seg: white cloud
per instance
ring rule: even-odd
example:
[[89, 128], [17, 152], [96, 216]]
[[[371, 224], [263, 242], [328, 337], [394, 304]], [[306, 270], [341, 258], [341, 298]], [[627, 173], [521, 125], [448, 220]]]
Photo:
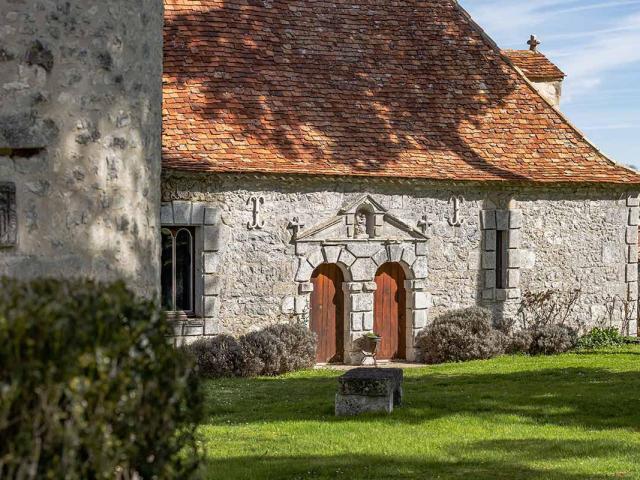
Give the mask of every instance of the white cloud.
[[576, 44], [569, 55], [564, 59], [562, 67], [568, 75], [566, 82], [567, 101], [591, 91], [603, 83], [603, 75], [612, 70], [616, 70], [640, 62], [640, 17], [640, 13], [633, 13], [620, 20], [613, 28], [619, 30], [607, 35], [596, 36], [593, 40], [584, 44]]
[[623, 124], [597, 125], [588, 125], [581, 128], [588, 131], [612, 130], [638, 129], [640, 128], [640, 124], [622, 123]]
[[552, 13], [556, 14], [572, 13], [590, 10], [610, 8], [614, 8], [622, 6], [636, 5], [640, 4], [640, 0], [621, 0], [617, 1], [610, 1], [602, 3], [591, 4], [572, 7], [556, 10]]

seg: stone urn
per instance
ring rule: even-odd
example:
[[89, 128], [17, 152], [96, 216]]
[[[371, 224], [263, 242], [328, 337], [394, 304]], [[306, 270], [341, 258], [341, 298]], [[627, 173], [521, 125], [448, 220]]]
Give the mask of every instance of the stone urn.
[[379, 349], [382, 339], [383, 338], [376, 333], [372, 332], [366, 334], [362, 337], [363, 343], [362, 355], [363, 355], [362, 361], [362, 365], [376, 365], [376, 355]]

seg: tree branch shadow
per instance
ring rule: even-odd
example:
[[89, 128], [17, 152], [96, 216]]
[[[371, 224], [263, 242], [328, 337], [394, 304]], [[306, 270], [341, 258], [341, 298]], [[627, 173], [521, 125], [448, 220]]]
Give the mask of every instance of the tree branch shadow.
[[[527, 178], [488, 160], [497, 154], [484, 138], [496, 132], [491, 116], [505, 106], [520, 84], [514, 73], [484, 41], [457, 9], [447, 7], [449, 0], [438, 0], [441, 5], [429, 7], [419, 0], [406, 0], [394, 7], [399, 15], [390, 16], [388, 6], [372, 4], [363, 9], [346, 2], [327, 5], [297, 1], [252, 0], [244, 3], [220, 0], [219, 7], [168, 13], [165, 29], [165, 92], [187, 94], [189, 105], [176, 105], [171, 113], [186, 126], [182, 135], [165, 135], [165, 158], [179, 158], [186, 139], [193, 142], [203, 162], [242, 162], [247, 169], [289, 169], [304, 174], [311, 168], [361, 174], [376, 172], [415, 175], [415, 168], [429, 168], [443, 175], [516, 180]], [[402, 166], [411, 165], [412, 171], [402, 172]], [[500, 131], [497, 136], [508, 136], [508, 131]]]

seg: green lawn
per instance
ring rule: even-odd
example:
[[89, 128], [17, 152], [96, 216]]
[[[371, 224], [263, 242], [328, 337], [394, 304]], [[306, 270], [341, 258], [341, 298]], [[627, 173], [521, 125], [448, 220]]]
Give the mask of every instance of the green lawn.
[[340, 420], [333, 416], [333, 400], [339, 371], [308, 371], [277, 378], [235, 379], [208, 382], [207, 387], [209, 418], [201, 428], [206, 454], [205, 477], [212, 479], [466, 479], [565, 479], [640, 478], [640, 347], [630, 347], [617, 351], [536, 358], [504, 357], [489, 361], [434, 366], [405, 371], [405, 405], [389, 416], [369, 416]]

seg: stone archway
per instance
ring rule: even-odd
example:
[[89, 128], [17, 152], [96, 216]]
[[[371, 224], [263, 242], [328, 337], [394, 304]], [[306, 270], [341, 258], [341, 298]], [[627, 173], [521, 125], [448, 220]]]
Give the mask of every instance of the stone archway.
[[417, 334], [425, 325], [431, 301], [425, 285], [428, 269], [427, 244], [429, 237], [426, 230], [412, 227], [390, 213], [370, 196], [365, 195], [341, 209], [337, 215], [301, 231], [299, 220], [290, 224], [294, 232], [292, 242], [295, 246], [298, 262], [295, 278], [299, 285], [299, 295], [295, 298], [296, 313], [300, 318], [311, 323], [310, 315], [319, 301], [313, 299], [316, 286], [311, 277], [322, 264], [336, 264], [343, 273], [344, 309], [344, 361], [357, 364], [363, 358], [359, 340], [362, 336], [374, 331], [374, 306], [377, 286], [376, 273], [381, 266], [388, 263], [396, 264], [404, 276], [396, 275], [397, 289], [405, 292], [404, 301], [398, 304], [397, 309], [404, 309], [398, 315], [404, 328], [396, 335], [401, 351], [396, 355], [408, 360], [415, 359], [415, 339]]

